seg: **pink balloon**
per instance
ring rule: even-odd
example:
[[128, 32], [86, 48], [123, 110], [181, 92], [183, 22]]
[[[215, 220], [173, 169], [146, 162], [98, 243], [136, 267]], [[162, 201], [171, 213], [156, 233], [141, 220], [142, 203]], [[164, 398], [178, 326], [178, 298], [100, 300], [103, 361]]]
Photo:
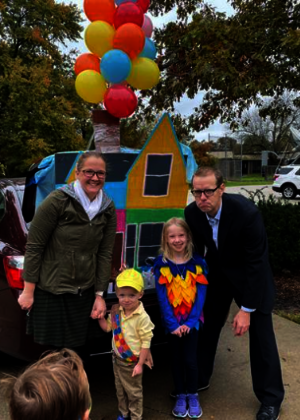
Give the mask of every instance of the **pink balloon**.
[[115, 84], [108, 88], [105, 94], [104, 99], [104, 105], [106, 109], [109, 113], [115, 117], [120, 118], [125, 118], [131, 115], [135, 110], [137, 106], [138, 101], [136, 96], [134, 92], [128, 87], [119, 84]]
[[153, 25], [151, 20], [145, 13], [144, 18], [144, 22], [142, 26], [142, 30], [144, 31], [146, 37], [149, 38], [151, 37], [153, 30]]
[[116, 29], [120, 26], [126, 23], [133, 23], [141, 27], [142, 27], [144, 18], [143, 12], [142, 10], [137, 4], [129, 2], [127, 2], [120, 4], [120, 5], [116, 10], [114, 17], [114, 25]]

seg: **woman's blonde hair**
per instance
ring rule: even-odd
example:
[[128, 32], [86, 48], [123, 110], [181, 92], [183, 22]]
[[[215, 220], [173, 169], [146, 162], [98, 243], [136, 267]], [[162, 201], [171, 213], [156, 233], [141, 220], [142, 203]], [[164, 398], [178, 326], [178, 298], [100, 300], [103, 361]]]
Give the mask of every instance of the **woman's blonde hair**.
[[187, 244], [186, 248], [185, 257], [188, 260], [192, 258], [193, 254], [193, 248], [192, 235], [188, 225], [185, 221], [185, 220], [181, 218], [174, 217], [165, 222], [162, 232], [161, 247], [160, 251], [163, 255], [164, 260], [165, 259], [167, 258], [172, 260], [173, 256], [173, 253], [169, 246], [167, 241], [168, 229], [173, 225], [177, 226], [183, 229], [185, 232], [187, 236]]
[[63, 350], [49, 354], [34, 364], [30, 366], [17, 378], [8, 378], [0, 381], [5, 385], [9, 402], [9, 410], [11, 420], [74, 420], [83, 419], [86, 412], [91, 406], [91, 399], [88, 381], [81, 359], [73, 350], [64, 349]]

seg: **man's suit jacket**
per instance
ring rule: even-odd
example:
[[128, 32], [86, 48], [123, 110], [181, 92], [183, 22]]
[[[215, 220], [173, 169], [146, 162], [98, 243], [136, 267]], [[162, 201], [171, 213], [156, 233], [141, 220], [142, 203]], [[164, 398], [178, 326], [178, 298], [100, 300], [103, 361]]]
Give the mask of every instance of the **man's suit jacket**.
[[261, 214], [255, 205], [249, 200], [241, 195], [224, 193], [222, 197], [222, 207], [218, 233], [218, 250], [212, 238], [212, 229], [208, 222], [206, 214], [200, 210], [194, 202], [187, 206], [185, 210], [185, 218], [192, 232], [194, 244], [198, 253], [206, 259], [209, 269], [208, 280], [211, 288], [231, 286], [237, 305], [252, 309], [257, 309], [264, 313], [271, 313], [274, 303], [275, 291], [273, 277], [269, 262], [267, 238]]

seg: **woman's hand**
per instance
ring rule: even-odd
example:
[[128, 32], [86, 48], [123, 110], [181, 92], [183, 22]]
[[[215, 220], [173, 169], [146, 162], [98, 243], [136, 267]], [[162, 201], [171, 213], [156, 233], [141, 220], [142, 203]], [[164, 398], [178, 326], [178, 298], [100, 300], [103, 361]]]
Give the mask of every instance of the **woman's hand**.
[[24, 289], [20, 296], [18, 300], [19, 306], [20, 304], [21, 309], [25, 310], [29, 310], [32, 308], [34, 301], [34, 297], [35, 283], [32, 283], [24, 282]]
[[96, 319], [103, 319], [106, 313], [106, 305], [105, 301], [102, 296], [97, 295], [91, 312], [91, 318]]

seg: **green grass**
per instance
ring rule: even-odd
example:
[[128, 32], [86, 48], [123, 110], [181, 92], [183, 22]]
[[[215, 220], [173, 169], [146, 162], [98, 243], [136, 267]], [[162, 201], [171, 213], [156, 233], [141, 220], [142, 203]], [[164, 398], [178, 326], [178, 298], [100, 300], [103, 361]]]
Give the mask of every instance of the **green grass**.
[[226, 181], [226, 185], [227, 187], [244, 186], [263, 185], [272, 185], [273, 183], [273, 181], [272, 180], [268, 180], [266, 181], [265, 179], [261, 178], [261, 180], [253, 179], [244, 179], [240, 181], [236, 180], [237, 181]]
[[227, 181], [226, 182], [226, 186], [231, 187], [238, 186], [242, 186], [261, 185], [270, 185], [274, 184], [272, 179], [265, 180], [265, 178], [260, 175], [253, 175], [255, 174], [247, 176], [243, 176], [241, 180]]
[[300, 313], [297, 314], [285, 312], [283, 311], [277, 311], [276, 314], [280, 316], [298, 324], [300, 324]]

